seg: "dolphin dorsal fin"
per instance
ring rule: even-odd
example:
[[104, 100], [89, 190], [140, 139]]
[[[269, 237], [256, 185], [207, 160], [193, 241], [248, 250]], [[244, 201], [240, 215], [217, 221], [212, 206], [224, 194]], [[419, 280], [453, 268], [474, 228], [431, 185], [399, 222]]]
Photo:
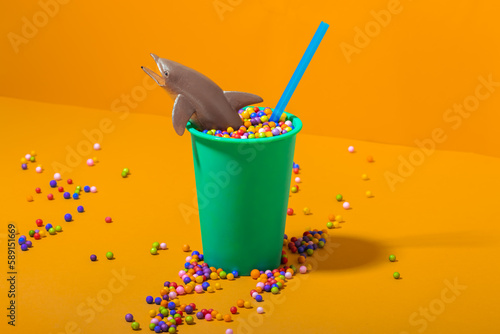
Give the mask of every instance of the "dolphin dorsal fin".
[[224, 94], [231, 106], [236, 111], [246, 106], [262, 102], [263, 100], [262, 98], [254, 94], [247, 93], [243, 92], [233, 91], [224, 91]]
[[176, 99], [174, 103], [172, 114], [172, 120], [174, 127], [174, 129], [178, 135], [183, 135], [184, 131], [189, 120], [195, 111], [194, 107], [192, 105], [186, 97], [180, 94], [178, 94]]

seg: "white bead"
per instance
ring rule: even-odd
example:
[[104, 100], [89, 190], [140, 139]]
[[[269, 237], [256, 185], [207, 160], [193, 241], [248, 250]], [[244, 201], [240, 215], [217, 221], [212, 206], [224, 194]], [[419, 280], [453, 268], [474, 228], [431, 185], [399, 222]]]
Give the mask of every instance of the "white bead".
[[97, 192], [97, 188], [94, 186], [91, 187], [91, 192], [93, 193]]
[[354, 147], [353, 146], [349, 146], [348, 149], [349, 152], [352, 153], [354, 152]]
[[261, 314], [265, 312], [264, 311], [263, 307], [258, 307], [257, 309], [257, 313]]
[[58, 181], [61, 180], [61, 176], [60, 173], [55, 173], [54, 175], [54, 179]]
[[37, 166], [35, 170], [37, 173], [41, 173], [42, 171], [42, 167], [38, 166], [38, 168]]
[[344, 202], [343, 204], [343, 208], [347, 210], [348, 209], [350, 209], [350, 203], [348, 202]]
[[100, 150], [100, 148], [101, 148], [99, 143], [95, 143], [93, 147], [94, 147], [94, 150]]

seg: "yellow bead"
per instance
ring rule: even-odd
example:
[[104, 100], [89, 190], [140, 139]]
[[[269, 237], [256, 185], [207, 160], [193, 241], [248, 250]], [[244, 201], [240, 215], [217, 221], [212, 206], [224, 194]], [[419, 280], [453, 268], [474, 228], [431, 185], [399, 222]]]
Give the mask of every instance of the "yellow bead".
[[364, 180], [368, 180], [369, 179], [367, 174], [362, 174], [361, 178]]
[[215, 291], [214, 288], [215, 287], [210, 286], [207, 288], [207, 292], [211, 293]]
[[234, 132], [234, 129], [232, 127], [228, 127], [227, 130], [228, 133]]
[[251, 307], [251, 303], [249, 301], [245, 301], [244, 303], [244, 307], [246, 308], [250, 308]]
[[220, 290], [221, 288], [221, 284], [219, 283], [215, 283], [215, 289]]
[[342, 222], [343, 221], [343, 217], [341, 215], [337, 215], [335, 218], [336, 221], [338, 222]]
[[339, 226], [339, 222], [335, 221], [333, 223], [333, 227], [336, 228], [340, 227]]
[[310, 209], [307, 207], [306, 206], [303, 210], [304, 214], [306, 215], [310, 214]]
[[218, 278], [218, 274], [214, 272], [213, 271], [210, 275], [210, 278], [213, 280], [217, 280]]
[[98, 162], [98, 158], [96, 157], [94, 157], [92, 158], [94, 162]]
[[21, 158], [21, 163], [26, 163], [27, 162], [26, 158], [22, 157], [24, 158]]
[[197, 276], [196, 279], [196, 283], [201, 283], [199, 284], [203, 283], [203, 276]]
[[150, 317], [153, 318], [156, 316], [157, 312], [153, 309], [152, 309], [148, 312]]
[[174, 302], [176, 306], [180, 306], [180, 300], [177, 298], [176, 298], [172, 301]]
[[250, 113], [246, 110], [241, 113], [241, 117], [244, 119], [248, 119], [250, 117]]
[[234, 275], [232, 273], [228, 273], [230, 274], [227, 274], [226, 278], [229, 280], [233, 280], [234, 279]]
[[216, 319], [219, 320], [223, 320], [223, 318], [222, 314], [218, 313], [217, 312]]
[[31, 156], [36, 156], [36, 153], [33, 149], [30, 153]]
[[366, 191], [366, 196], [369, 198], [373, 196], [371, 191]]
[[222, 136], [224, 137], [222, 138], [230, 138], [230, 136], [226, 134]]

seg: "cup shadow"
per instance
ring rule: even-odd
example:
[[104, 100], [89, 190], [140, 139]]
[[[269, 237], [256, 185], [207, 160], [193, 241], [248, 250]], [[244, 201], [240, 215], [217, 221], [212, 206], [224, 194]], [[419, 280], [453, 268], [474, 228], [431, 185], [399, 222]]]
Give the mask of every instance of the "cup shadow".
[[380, 263], [381, 255], [383, 258], [383, 252], [386, 247], [379, 243], [372, 240], [341, 236], [330, 237], [325, 247], [327, 253], [316, 258], [318, 262], [317, 270], [344, 270], [359, 267], [375, 265], [376, 263]]

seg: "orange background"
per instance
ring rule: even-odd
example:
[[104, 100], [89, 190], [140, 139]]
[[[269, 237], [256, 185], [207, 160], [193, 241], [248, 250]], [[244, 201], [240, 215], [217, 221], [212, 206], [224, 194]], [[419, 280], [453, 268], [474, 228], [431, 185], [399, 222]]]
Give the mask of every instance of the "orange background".
[[[45, 23], [40, 15], [41, 7], [36, 0], [1, 3], [0, 35], [4, 36], [1, 40], [0, 95], [32, 100], [113, 110], [170, 115], [172, 101], [161, 89], [143, 90], [148, 96], [139, 96], [145, 75], [140, 69], [141, 65], [155, 67], [149, 52], [181, 62], [206, 74], [226, 90], [242, 90], [262, 95], [267, 106], [275, 106], [319, 22], [323, 20], [332, 25], [290, 103], [288, 109], [301, 117], [305, 122], [304, 133], [333, 136], [415, 146], [415, 139], [430, 138], [433, 128], [442, 127], [449, 136], [438, 148], [460, 150], [500, 156], [497, 146], [500, 136], [495, 126], [500, 123], [498, 91], [480, 103], [478, 109], [455, 130], [442, 119], [445, 111], [474, 93], [480, 76], [492, 75], [494, 81], [500, 81], [498, 4], [487, 0], [439, 2], [401, 0], [398, 14], [392, 14], [390, 22], [378, 32], [374, 30], [367, 46], [355, 42], [356, 28], [374, 27], [371, 11], [379, 12], [393, 6], [387, 0], [347, 1], [256, 0], [154, 1], [127, 2], [119, 1], [68, 1], [60, 5], [57, 13]], [[33, 16], [38, 17], [40, 28], [22, 44], [13, 47], [8, 34], [13, 33], [23, 37], [23, 17], [33, 23]], [[341, 48], [342, 42], [361, 48], [347, 59]], [[137, 103], [133, 101], [128, 106], [119, 99], [134, 92]], [[328, 126], [319, 129], [312, 124], [319, 117], [328, 120]], [[176, 135], [168, 127], [169, 138]], [[214, 2], [220, 5], [219, 13], [215, 8]]]

